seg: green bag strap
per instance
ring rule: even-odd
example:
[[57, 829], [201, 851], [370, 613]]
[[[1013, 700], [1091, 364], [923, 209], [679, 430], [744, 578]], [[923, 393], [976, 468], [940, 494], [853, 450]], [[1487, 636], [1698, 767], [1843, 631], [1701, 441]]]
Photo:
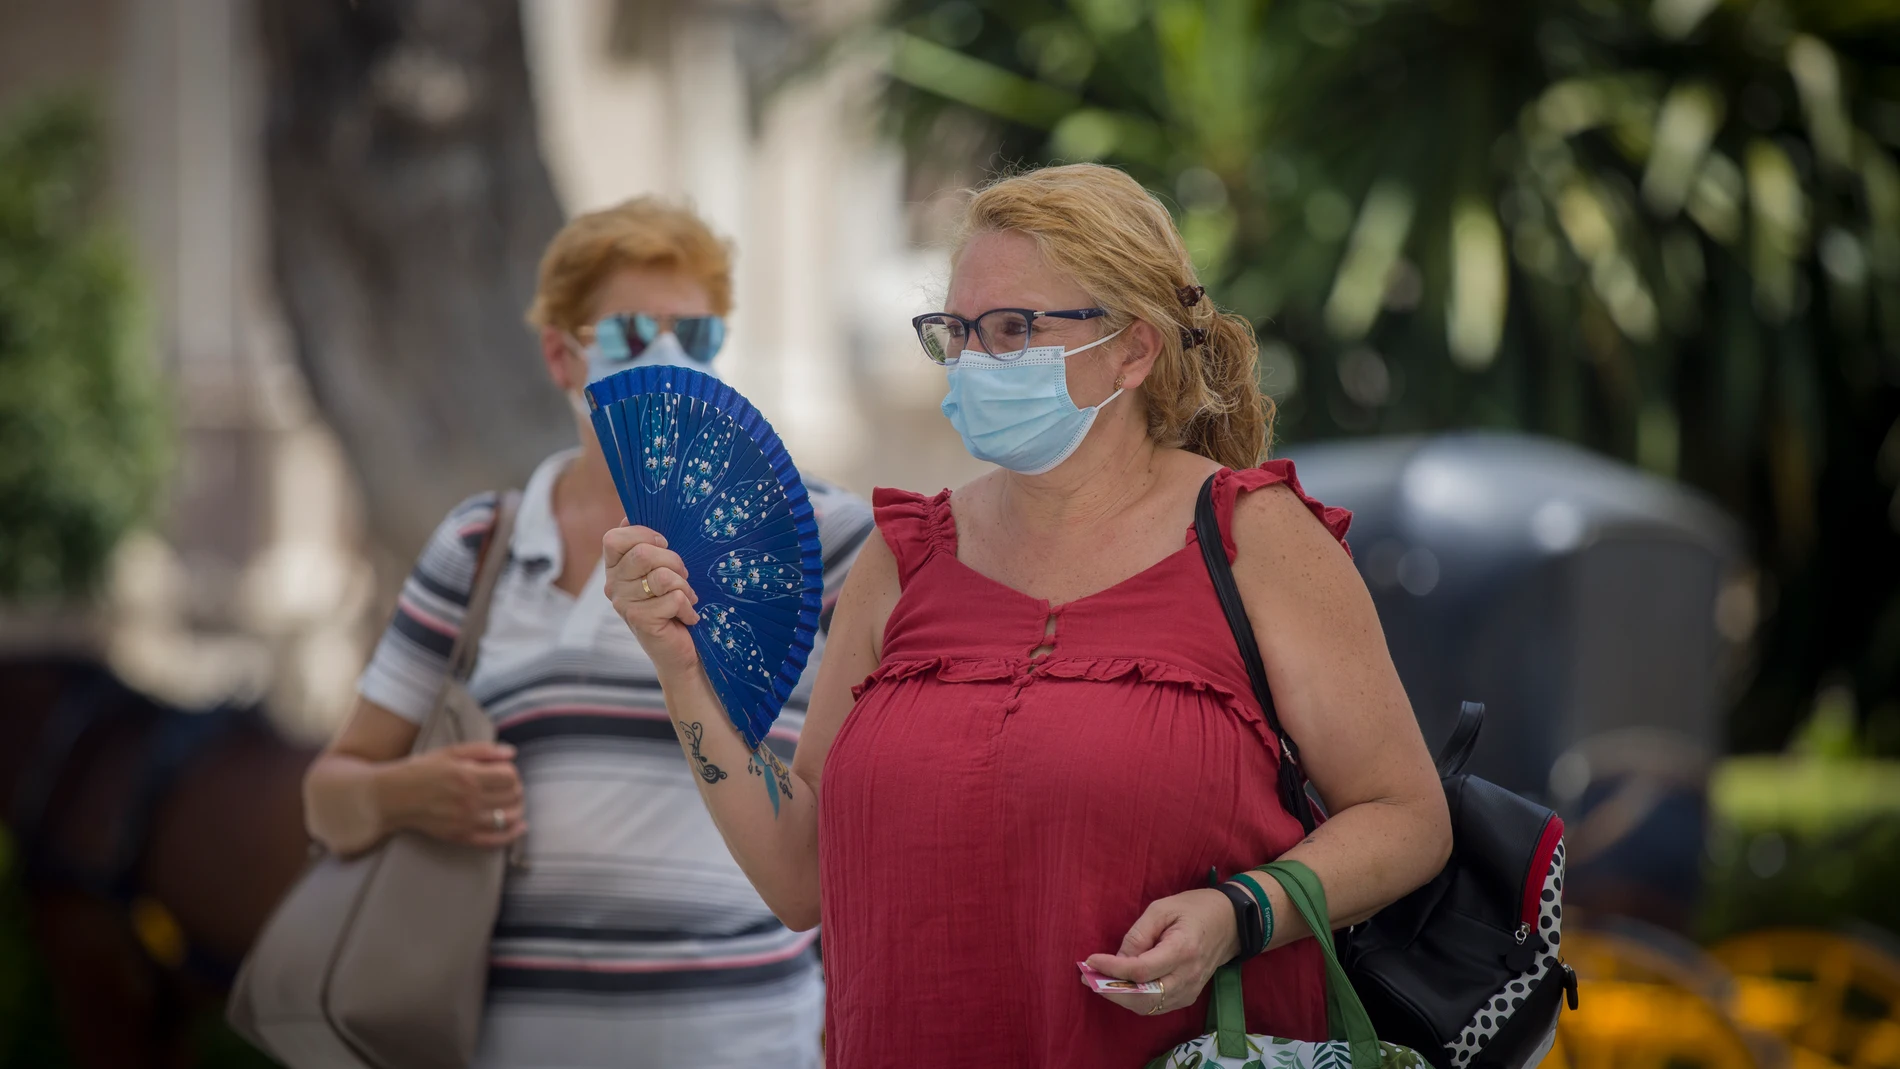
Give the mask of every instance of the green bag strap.
[[1245, 1008], [1238, 966], [1228, 965], [1217, 970], [1213, 980], [1214, 990], [1209, 1012], [1211, 1030], [1215, 1033], [1218, 1053], [1223, 1057], [1244, 1057], [1248, 1052], [1245, 1022]]
[[[1222, 1057], [1243, 1058], [1248, 1051], [1245, 1023], [1245, 1009], [1238, 966], [1230, 964], [1217, 969], [1212, 980], [1212, 995], [1208, 1010], [1206, 1028], [1216, 1036], [1217, 1052]], [[1218, 886], [1221, 881], [1217, 868], [1209, 867], [1209, 886]]]
[[[1379, 1069], [1383, 1056], [1373, 1025], [1336, 956], [1323, 886], [1312, 870], [1299, 861], [1281, 860], [1256, 868], [1274, 877], [1284, 889], [1293, 908], [1305, 920], [1320, 947], [1326, 968], [1329, 1031], [1333, 1038], [1348, 1041], [1352, 1069]], [[1246, 1051], [1244, 1010], [1238, 966], [1229, 964], [1216, 971], [1210, 1017], [1222, 1057], [1238, 1056]]]

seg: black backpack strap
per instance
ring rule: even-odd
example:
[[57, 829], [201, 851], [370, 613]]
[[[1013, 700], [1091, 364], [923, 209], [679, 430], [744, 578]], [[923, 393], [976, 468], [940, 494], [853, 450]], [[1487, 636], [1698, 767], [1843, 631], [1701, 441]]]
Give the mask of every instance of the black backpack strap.
[[1277, 713], [1258, 646], [1226, 554], [1212, 493], [1215, 476], [1210, 476], [1200, 489], [1195, 512], [1195, 529], [1206, 567], [1268, 726], [1279, 741], [1278, 786], [1281, 804], [1298, 819], [1308, 834], [1317, 826], [1305, 788], [1305, 777], [1299, 759], [1299, 748], [1282, 726]]
[[1437, 771], [1442, 780], [1459, 774], [1473, 752], [1482, 726], [1485, 708], [1482, 703], [1462, 702], [1458, 719], [1451, 734], [1442, 745], [1435, 759]]

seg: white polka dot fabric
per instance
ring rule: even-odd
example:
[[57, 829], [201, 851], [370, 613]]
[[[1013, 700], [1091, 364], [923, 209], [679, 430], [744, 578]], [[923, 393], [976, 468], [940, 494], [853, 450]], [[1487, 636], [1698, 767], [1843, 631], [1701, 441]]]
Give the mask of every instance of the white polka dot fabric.
[[1554, 850], [1541, 893], [1537, 932], [1545, 944], [1545, 950], [1539, 954], [1530, 970], [1514, 978], [1498, 991], [1470, 1021], [1448, 1047], [1454, 1069], [1464, 1069], [1502, 1028], [1540, 981], [1560, 965], [1562, 900], [1565, 847], [1560, 839]]

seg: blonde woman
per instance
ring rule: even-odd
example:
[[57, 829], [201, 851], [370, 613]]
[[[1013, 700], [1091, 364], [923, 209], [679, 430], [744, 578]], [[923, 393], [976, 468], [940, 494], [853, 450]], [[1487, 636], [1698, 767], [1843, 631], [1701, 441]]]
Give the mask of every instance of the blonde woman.
[[[455, 841], [499, 848], [526, 833], [527, 869], [510, 872], [493, 941], [489, 997], [477, 1064], [496, 1067], [815, 1066], [823, 994], [811, 934], [790, 931], [774, 918], [727, 851], [678, 759], [657, 673], [602, 594], [601, 541], [624, 513], [580, 395], [588, 381], [638, 363], [668, 362], [712, 370], [732, 301], [729, 251], [695, 215], [682, 208], [645, 198], [574, 219], [550, 243], [530, 316], [551, 381], [574, 402], [579, 446], [547, 458], [526, 485], [470, 689], [494, 719], [500, 744], [460, 746], [414, 758], [405, 757], [442, 681], [496, 497], [477, 495], [450, 513], [416, 563], [390, 625], [360, 683], [360, 701], [342, 732], [307, 775], [307, 812], [312, 835], [340, 854], [361, 851], [401, 828]], [[833, 594], [871, 526], [870, 509], [852, 495], [808, 477]], [[789, 754], [804, 718], [810, 672], [771, 734], [770, 744]]]
[[[1273, 880], [1264, 907], [1242, 886], [1210, 888], [1210, 868], [1225, 876], [1283, 856], [1301, 859], [1324, 879], [1335, 926], [1365, 917], [1423, 883], [1447, 860], [1451, 838], [1443, 795], [1365, 590], [1340, 542], [1348, 517], [1305, 497], [1287, 463], [1262, 464], [1270, 413], [1255, 384], [1256, 344], [1246, 322], [1211, 308], [1165, 208], [1122, 172], [1087, 164], [1040, 170], [999, 181], [973, 197], [943, 312], [916, 321], [926, 356], [948, 366], [944, 411], [974, 455], [999, 467], [952, 494], [877, 493], [877, 529], [846, 584], [781, 812], [739, 776], [699, 786], [733, 853], [775, 913], [794, 929], [825, 923], [830, 1066], [1137, 1065], [1204, 1030], [1206, 981], [1220, 964], [1262, 950], [1244, 965], [1249, 1030], [1305, 1039], [1326, 1038], [1319, 952]], [[607, 592], [656, 667], [691, 763], [739, 764], [747, 758], [693, 653], [691, 577], [651, 531], [627, 527], [606, 536]], [[1280, 712], [1332, 817], [1309, 839], [1276, 799], [1276, 754], [1191, 531], [1196, 492], [1211, 474], [1223, 531]], [[1077, 981], [1079, 960], [1114, 978], [1160, 982], [1157, 993], [1095, 993]]]

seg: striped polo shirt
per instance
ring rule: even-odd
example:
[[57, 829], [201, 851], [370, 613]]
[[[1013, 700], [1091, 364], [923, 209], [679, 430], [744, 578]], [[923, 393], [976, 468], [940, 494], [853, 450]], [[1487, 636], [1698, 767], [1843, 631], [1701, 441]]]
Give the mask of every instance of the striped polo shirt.
[[[526, 487], [469, 690], [493, 718], [500, 740], [514, 745], [526, 795], [526, 868], [509, 871], [492, 946], [488, 1004], [477, 1065], [548, 1069], [649, 1066], [817, 1066], [823, 998], [812, 933], [791, 933], [771, 914], [734, 861], [706, 810], [679, 747], [651, 663], [603, 594], [603, 566], [572, 597], [553, 584], [563, 569], [563, 545], [551, 506], [552, 485], [576, 450], [544, 460]], [[435, 702], [467, 601], [480, 544], [493, 521], [495, 494], [463, 501], [439, 526], [405, 584], [395, 614], [358, 686], [364, 697], [418, 723]], [[874, 522], [868, 504], [849, 492], [807, 479], [823, 545], [827, 611]], [[822, 636], [811, 663], [767, 740], [789, 763], [822, 649]]]

